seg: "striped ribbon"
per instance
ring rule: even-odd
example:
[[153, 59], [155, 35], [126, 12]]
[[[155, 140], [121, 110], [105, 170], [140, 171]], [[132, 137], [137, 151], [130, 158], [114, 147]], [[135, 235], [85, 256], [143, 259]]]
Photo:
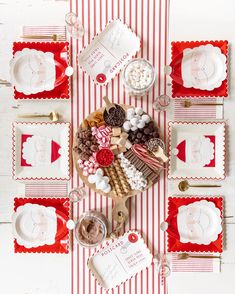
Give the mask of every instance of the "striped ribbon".
[[[71, 115], [74, 134], [83, 119], [90, 113], [102, 107], [102, 98], [104, 94], [117, 103], [130, 104], [134, 106], [140, 106], [153, 117], [160, 127], [163, 140], [167, 140], [167, 127], [166, 112], [156, 113], [152, 107], [153, 100], [159, 95], [166, 93], [166, 78], [164, 74], [164, 67], [167, 61], [168, 0], [70, 0], [70, 10], [77, 14], [85, 29], [84, 37], [79, 40], [72, 40], [71, 57], [74, 66], [77, 70], [73, 77], [73, 93], [71, 101]], [[116, 77], [105, 87], [95, 85], [90, 78], [78, 67], [77, 56], [82, 48], [90, 43], [92, 38], [103, 29], [109, 21], [116, 18], [120, 19], [136, 32], [141, 39], [142, 48], [136, 57], [145, 57], [155, 66], [157, 78], [152, 92], [145, 97], [138, 98], [129, 96], [125, 93], [121, 82], [120, 75]], [[166, 201], [167, 189], [166, 172], [163, 171], [159, 182], [145, 192], [131, 198], [128, 202], [130, 215], [124, 226], [123, 230], [136, 229], [142, 233], [147, 245], [153, 254], [166, 251], [166, 242], [165, 235], [160, 229], [160, 224], [166, 217]], [[74, 245], [71, 258], [72, 284], [71, 294], [106, 293], [97, 283], [87, 268], [86, 264], [88, 257], [95, 251], [79, 247], [74, 240]], [[155, 270], [152, 266], [120, 286], [114, 289], [108, 293], [128, 293], [161, 294], [166, 293], [166, 283]], [[111, 199], [98, 195], [90, 190], [89, 195], [82, 203], [74, 206], [74, 218], [78, 217], [85, 211], [92, 209], [100, 210], [111, 222], [113, 204]], [[76, 187], [82, 184], [74, 169], [71, 185]], [[111, 223], [112, 229], [115, 224]]]

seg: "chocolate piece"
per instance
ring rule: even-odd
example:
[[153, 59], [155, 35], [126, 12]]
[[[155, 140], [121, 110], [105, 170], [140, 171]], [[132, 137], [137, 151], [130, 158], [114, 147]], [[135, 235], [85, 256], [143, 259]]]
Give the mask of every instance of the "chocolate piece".
[[154, 183], [155, 183], [158, 181], [159, 177], [159, 170], [153, 170], [143, 161], [130, 149], [124, 154], [124, 157], [128, 159], [136, 168], [138, 170], [142, 172], [145, 178]]
[[156, 138], [154, 138], [150, 139], [150, 140], [146, 142], [146, 145], [148, 149], [149, 150], [153, 152], [156, 152], [157, 151], [159, 146], [164, 150], [165, 148], [164, 144], [160, 139]]
[[92, 133], [90, 128], [85, 129], [79, 128], [75, 137], [76, 137], [75, 141], [74, 152], [78, 153], [81, 160], [88, 160], [91, 155], [92, 157], [93, 152], [97, 151], [98, 149], [98, 144], [96, 138], [92, 136]]
[[115, 103], [115, 107], [110, 108], [109, 112], [105, 109], [103, 114], [104, 118], [104, 122], [105, 121], [107, 125], [115, 127], [121, 127], [123, 124], [125, 120], [126, 114], [124, 109], [120, 106], [116, 104]]
[[157, 181], [158, 183], [159, 177], [159, 173], [153, 173], [149, 176], [149, 180], [152, 182], [153, 182], [154, 185]]
[[153, 121], [150, 122], [144, 126], [144, 128], [133, 131], [130, 130], [128, 134], [129, 134], [128, 139], [129, 139], [131, 143], [140, 144], [144, 144], [150, 139], [154, 137], [159, 137], [158, 130], [159, 129], [155, 126]]

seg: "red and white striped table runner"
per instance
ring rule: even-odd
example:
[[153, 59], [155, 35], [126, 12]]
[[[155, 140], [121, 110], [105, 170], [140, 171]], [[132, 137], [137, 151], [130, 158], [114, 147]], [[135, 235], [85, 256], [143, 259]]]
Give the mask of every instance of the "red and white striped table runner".
[[[140, 106], [156, 120], [161, 130], [162, 138], [166, 141], [166, 112], [156, 113], [152, 107], [152, 103], [156, 96], [166, 92], [166, 79], [164, 75], [164, 68], [166, 64], [168, 12], [168, 0], [70, 0], [70, 9], [77, 14], [85, 29], [85, 37], [78, 41], [72, 40], [72, 53], [73, 65], [77, 69], [73, 79], [73, 93], [71, 101], [71, 115], [74, 134], [81, 121], [90, 113], [103, 106], [102, 97], [106, 95], [117, 103], [122, 103]], [[137, 56], [147, 58], [154, 65], [157, 75], [157, 79], [152, 93], [144, 98], [129, 97], [124, 91], [119, 76], [115, 77], [106, 87], [96, 86], [91, 80], [78, 66], [76, 58], [83, 46], [89, 44], [93, 36], [100, 32], [109, 21], [116, 18], [120, 19], [134, 30], [141, 39], [142, 47]], [[165, 219], [166, 203], [166, 171], [161, 174], [161, 180], [147, 191], [130, 199], [129, 204], [130, 215], [128, 221], [125, 225], [124, 230], [135, 229], [140, 231], [153, 254], [166, 251], [165, 235], [160, 229], [160, 223]], [[72, 285], [71, 294], [106, 293], [97, 283], [88, 270], [86, 264], [88, 258], [93, 252], [77, 245], [74, 240], [72, 255]], [[142, 293], [147, 294], [160, 293], [166, 293], [166, 285], [152, 266], [109, 293]], [[112, 201], [105, 197], [100, 196], [89, 190], [89, 197], [79, 204], [74, 206], [74, 218], [78, 218], [81, 213], [90, 209], [96, 209], [104, 213], [108, 219], [112, 220]], [[81, 181], [74, 169], [71, 185], [76, 186], [80, 185]]]
[[213, 105], [209, 106], [198, 106], [195, 104], [200, 103], [223, 103], [223, 98], [211, 98], [209, 99], [190, 99], [190, 100], [194, 105], [188, 108], [184, 108], [184, 99], [174, 99], [173, 103], [174, 111], [174, 119], [177, 120], [181, 120], [200, 119], [223, 119], [223, 105], [221, 106], [217, 106]]

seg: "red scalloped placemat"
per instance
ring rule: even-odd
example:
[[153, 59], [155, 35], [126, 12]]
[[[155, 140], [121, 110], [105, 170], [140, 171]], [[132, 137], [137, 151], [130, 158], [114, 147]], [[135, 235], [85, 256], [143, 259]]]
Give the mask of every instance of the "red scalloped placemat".
[[[56, 242], [52, 245], [47, 245], [41, 246], [34, 248], [24, 248], [26, 247], [19, 245], [14, 239], [14, 252], [17, 253], [66, 253], [66, 255], [69, 251], [69, 232], [67, 228], [65, 228], [66, 232], [64, 231], [63, 237], [61, 238], [56, 237]], [[47, 206], [45, 207], [51, 206], [56, 208], [56, 212], [59, 212], [66, 216], [67, 220], [69, 219], [70, 205], [69, 200], [67, 197], [63, 198], [56, 198], [58, 197], [50, 198], [16, 198], [18, 197], [14, 198], [14, 211], [16, 211], [17, 207], [24, 205], [27, 203], [42, 205]], [[57, 224], [58, 226], [58, 222], [57, 220]]]
[[[67, 67], [69, 63], [69, 42], [13, 42], [13, 55], [18, 51], [20, 51], [26, 48], [39, 50], [45, 52], [52, 52], [54, 55], [54, 59], [59, 62], [62, 66]], [[27, 95], [23, 93], [19, 92], [14, 88], [14, 98], [17, 99], [70, 99], [69, 83], [69, 79], [66, 75], [63, 82], [52, 90], [50, 91], [44, 91], [39, 93]], [[65, 52], [65, 57], [60, 56]], [[56, 70], [56, 77], [58, 77], [58, 73]]]
[[[179, 239], [178, 229], [177, 227], [176, 218], [172, 218], [170, 225], [175, 234], [174, 238], [171, 234], [167, 234], [167, 240], [168, 252], [217, 252], [221, 253], [223, 250], [223, 232], [220, 233], [216, 241], [212, 242], [208, 245], [202, 245], [189, 243], [181, 243]], [[223, 197], [191, 197], [168, 197], [168, 216], [178, 213], [178, 208], [183, 205], [187, 205], [196, 201], [205, 200], [213, 202], [217, 208], [219, 208], [221, 212], [221, 219], [223, 214]]]
[[[172, 98], [196, 97], [202, 99], [205, 97], [228, 97], [228, 78], [225, 78], [227, 79], [223, 81], [221, 86], [211, 91], [203, 90], [192, 88], [185, 88], [184, 86], [177, 83], [173, 80], [172, 81]], [[197, 47], [201, 45], [211, 44], [220, 48], [222, 53], [226, 55], [227, 61], [227, 66], [228, 64], [228, 41], [226, 40], [218, 40], [214, 41], [192, 41], [172, 42], [171, 45], [171, 60], [174, 60], [175, 57], [183, 52], [184, 49]]]

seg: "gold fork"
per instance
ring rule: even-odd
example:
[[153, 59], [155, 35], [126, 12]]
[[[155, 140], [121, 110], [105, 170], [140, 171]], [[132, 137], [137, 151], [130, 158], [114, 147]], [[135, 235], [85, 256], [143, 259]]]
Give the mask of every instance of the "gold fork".
[[28, 35], [20, 36], [20, 38], [29, 39], [52, 39], [54, 41], [59, 41], [64, 40], [64, 36], [62, 35], [54, 34], [52, 35]]
[[178, 253], [177, 259], [180, 260], [185, 260], [189, 258], [201, 258], [208, 259], [213, 258], [220, 259], [220, 256], [206, 255], [193, 255], [186, 253], [180, 253], [179, 255]]

